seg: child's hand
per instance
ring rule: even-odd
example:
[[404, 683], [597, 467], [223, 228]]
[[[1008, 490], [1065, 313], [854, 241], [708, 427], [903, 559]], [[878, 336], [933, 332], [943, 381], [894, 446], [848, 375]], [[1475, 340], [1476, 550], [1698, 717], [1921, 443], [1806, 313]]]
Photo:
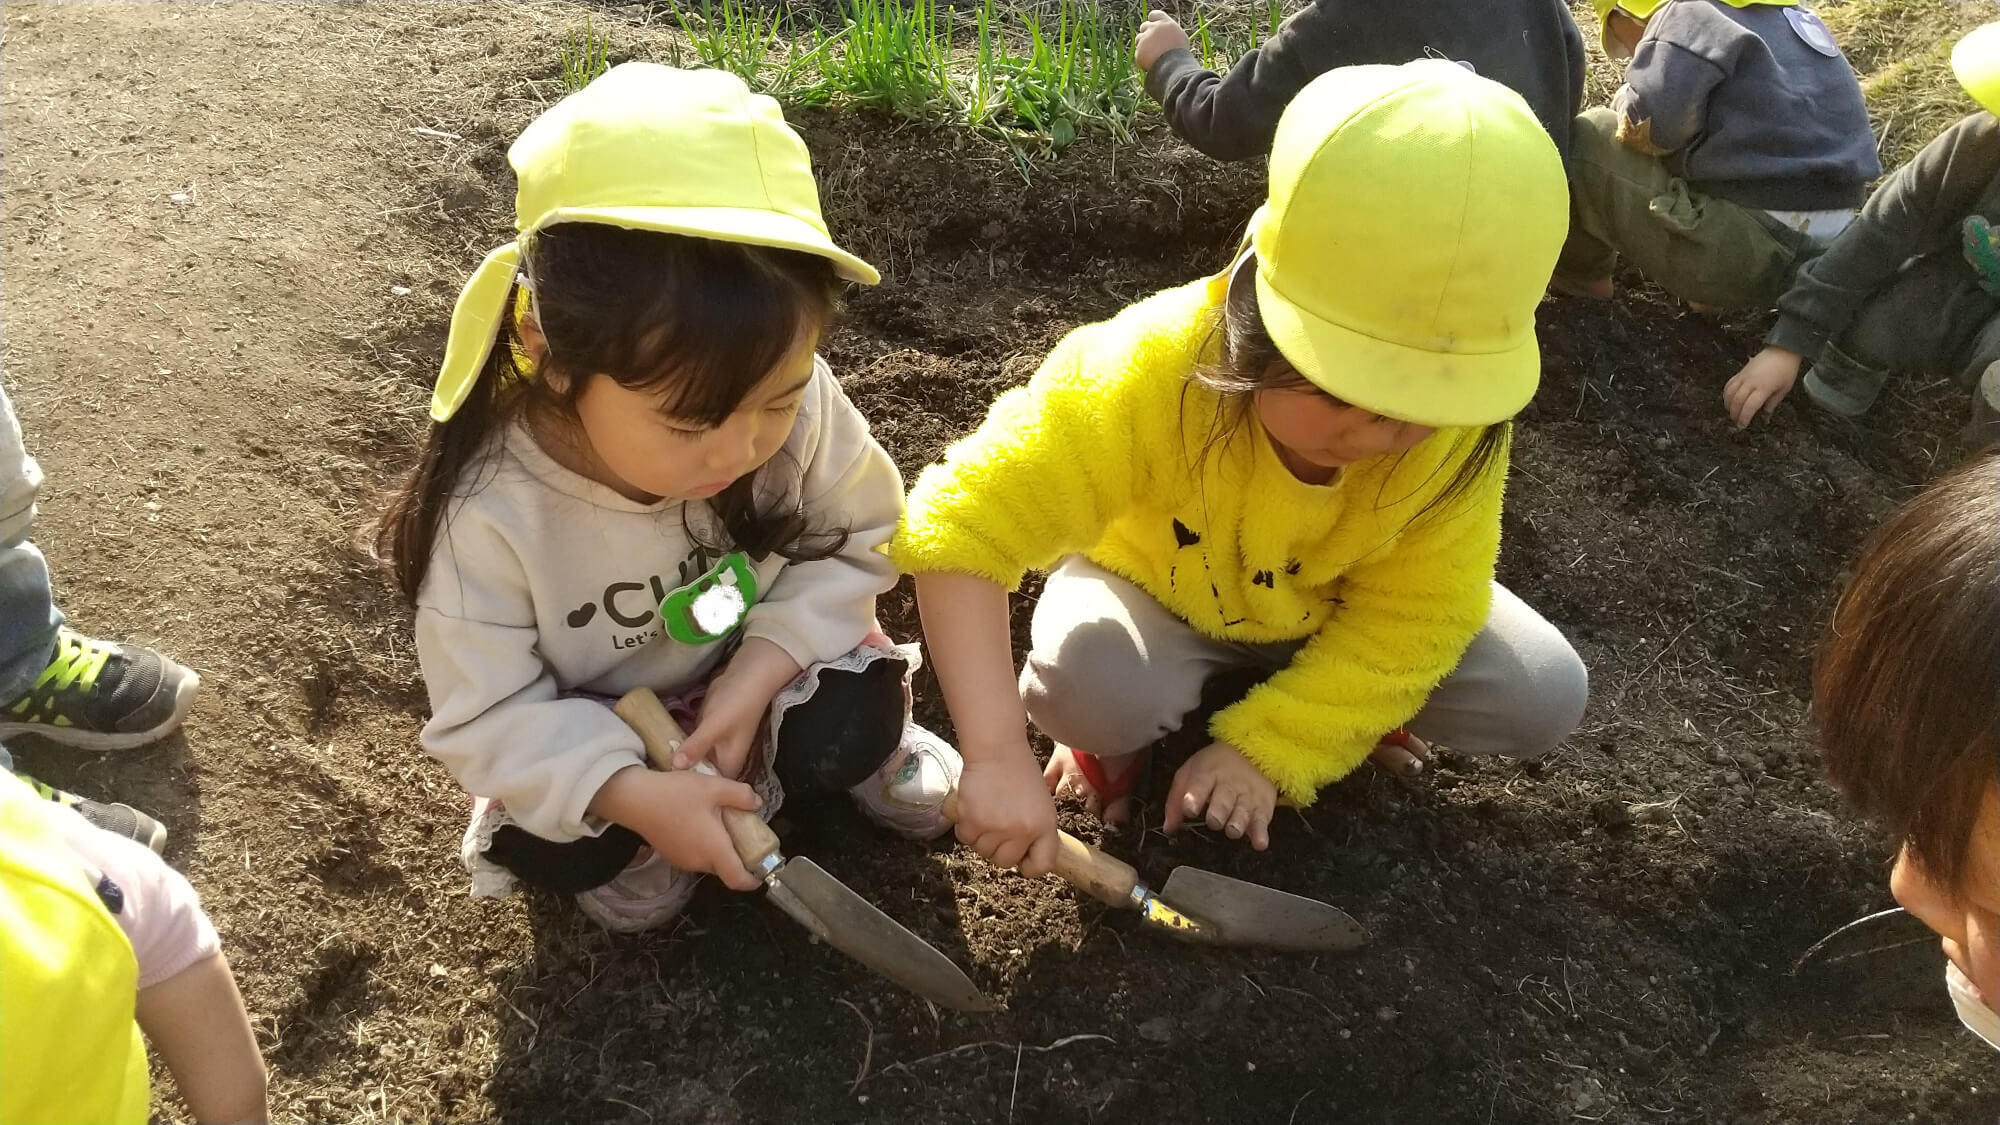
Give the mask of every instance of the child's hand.
[[1193, 756], [1177, 771], [1170, 788], [1163, 829], [1172, 834], [1187, 821], [1204, 816], [1210, 829], [1224, 831], [1232, 839], [1248, 837], [1252, 847], [1260, 851], [1269, 847], [1268, 828], [1276, 807], [1277, 789], [1269, 779], [1235, 747], [1217, 741]]
[[695, 729], [675, 751], [673, 759], [676, 769], [686, 769], [703, 760], [710, 760], [719, 772], [730, 779], [742, 777], [759, 729], [777, 692], [798, 675], [799, 667], [780, 647], [760, 637], [746, 640], [721, 673], [710, 682]]
[[967, 756], [959, 784], [956, 817], [956, 838], [974, 848], [991, 863], [1002, 868], [1017, 868], [1024, 876], [1037, 877], [1052, 869], [1057, 843], [1057, 829], [1053, 799], [1041, 777], [1037, 762], [1025, 744], [1018, 753]]
[[1177, 49], [1192, 49], [1192, 44], [1183, 28], [1168, 14], [1159, 10], [1151, 10], [1140, 27], [1135, 44], [1135, 60], [1141, 71], [1148, 72], [1162, 55]]
[[1761, 414], [1767, 418], [1784, 399], [1796, 382], [1803, 360], [1799, 354], [1783, 348], [1767, 346], [1749, 360], [1724, 388], [1724, 399], [1727, 410], [1739, 430], [1745, 428]]
[[661, 772], [637, 764], [617, 771], [599, 789], [588, 807], [592, 814], [620, 824], [639, 834], [670, 864], [682, 870], [714, 875], [736, 891], [756, 890], [761, 881], [744, 867], [723, 825], [721, 815], [724, 808], [755, 812], [763, 802], [749, 785], [727, 778], [685, 771]]

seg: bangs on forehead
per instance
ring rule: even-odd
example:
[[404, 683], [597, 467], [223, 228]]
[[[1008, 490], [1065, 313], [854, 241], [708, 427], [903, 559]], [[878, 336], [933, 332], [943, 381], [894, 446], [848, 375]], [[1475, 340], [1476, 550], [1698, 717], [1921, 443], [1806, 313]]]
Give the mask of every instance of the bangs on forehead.
[[834, 310], [838, 283], [830, 262], [810, 254], [688, 237], [576, 224], [552, 227], [542, 232], [534, 244], [535, 306], [552, 362], [573, 376], [604, 375], [626, 388], [657, 393], [662, 411], [694, 425], [713, 426], [728, 418], [792, 351], [805, 333], [819, 329]]
[[657, 393], [661, 410], [671, 417], [704, 426], [717, 426], [740, 408], [746, 398], [776, 373], [778, 365], [790, 355], [804, 331], [818, 327], [788, 294], [773, 300], [721, 301], [713, 312], [738, 312], [733, 325], [727, 316], [705, 316], [689, 309], [635, 343], [632, 367], [617, 380], [624, 385]]

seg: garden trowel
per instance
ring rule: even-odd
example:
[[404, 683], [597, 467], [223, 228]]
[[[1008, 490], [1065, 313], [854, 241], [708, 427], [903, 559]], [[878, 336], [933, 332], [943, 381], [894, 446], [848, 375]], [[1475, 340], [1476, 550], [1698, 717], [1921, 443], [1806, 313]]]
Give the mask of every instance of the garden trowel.
[[[1330, 904], [1191, 867], [1176, 867], [1158, 893], [1140, 880], [1134, 867], [1060, 831], [1054, 872], [1072, 885], [1111, 906], [1138, 911], [1146, 922], [1190, 942], [1318, 953], [1351, 950], [1366, 942], [1366, 933], [1352, 917]], [[946, 815], [956, 821], [957, 792], [946, 797]]]
[[[993, 1006], [962, 971], [942, 953], [899, 924], [808, 859], [783, 856], [777, 837], [756, 813], [725, 808], [722, 819], [742, 863], [765, 882], [769, 899], [821, 940], [924, 998], [960, 1011], [991, 1011]], [[654, 693], [639, 688], [622, 697], [613, 710], [639, 734], [654, 768], [672, 770], [672, 748], [686, 737]], [[696, 769], [714, 770], [704, 761]]]

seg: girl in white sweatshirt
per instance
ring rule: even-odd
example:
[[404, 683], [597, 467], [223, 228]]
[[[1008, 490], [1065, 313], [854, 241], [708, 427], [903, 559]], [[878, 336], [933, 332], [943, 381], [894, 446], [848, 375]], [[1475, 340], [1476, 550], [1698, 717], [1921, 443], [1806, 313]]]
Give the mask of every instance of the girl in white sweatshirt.
[[[704, 872], [742, 890], [756, 887], [721, 828], [722, 808], [774, 810], [785, 786], [851, 791], [865, 813], [908, 836], [928, 839], [948, 827], [940, 808], [960, 765], [955, 750], [907, 723], [909, 659], [876, 630], [873, 600], [896, 580], [882, 549], [901, 513], [900, 475], [815, 351], [844, 281], [874, 283], [877, 271], [829, 239], [804, 146], [771, 99], [753, 95], [732, 75], [635, 63], [619, 66], [535, 120], [511, 148], [521, 238], [489, 255], [458, 300], [422, 459], [382, 519], [379, 542], [416, 614], [416, 643], [433, 710], [422, 741], [476, 800], [462, 850], [477, 894], [504, 894], [518, 879], [576, 895], [586, 914], [612, 930], [644, 930], [674, 917]], [[636, 686], [658, 691], [692, 732], [675, 754], [677, 767], [709, 760], [722, 776], [648, 769], [639, 738], [605, 704]]]

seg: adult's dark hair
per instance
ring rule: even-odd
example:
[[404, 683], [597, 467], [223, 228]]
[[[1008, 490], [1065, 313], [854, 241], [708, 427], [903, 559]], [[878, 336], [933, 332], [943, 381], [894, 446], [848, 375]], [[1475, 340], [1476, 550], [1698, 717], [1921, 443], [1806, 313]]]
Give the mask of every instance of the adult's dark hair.
[[[658, 392], [665, 410], [693, 424], [720, 425], [773, 370], [808, 328], [825, 325], [837, 308], [839, 281], [829, 260], [806, 253], [588, 223], [547, 227], [523, 243], [523, 270], [532, 281], [537, 320], [548, 355], [533, 372], [523, 371], [514, 354], [522, 339], [511, 315], [468, 398], [450, 420], [431, 426], [418, 463], [391, 498], [376, 527], [376, 550], [389, 560], [398, 589], [414, 604], [453, 499], [479, 487], [469, 478], [502, 430], [525, 411], [538, 411], [575, 425], [575, 404], [589, 378], [605, 376], [628, 388]], [[828, 557], [845, 545], [845, 529], [813, 528], [794, 489], [769, 489], [760, 507], [759, 480], [779, 467], [772, 463], [738, 480], [707, 502], [728, 542], [708, 546], [799, 560]], [[516, 308], [518, 287], [506, 307]]]
[[2000, 450], [1989, 450], [1936, 482], [1890, 517], [1868, 539], [1822, 637], [1814, 671], [1813, 700], [1823, 758], [1832, 781], [1856, 808], [1913, 852], [1923, 868], [1945, 887], [1958, 885], [1982, 797], [2000, 778]]

